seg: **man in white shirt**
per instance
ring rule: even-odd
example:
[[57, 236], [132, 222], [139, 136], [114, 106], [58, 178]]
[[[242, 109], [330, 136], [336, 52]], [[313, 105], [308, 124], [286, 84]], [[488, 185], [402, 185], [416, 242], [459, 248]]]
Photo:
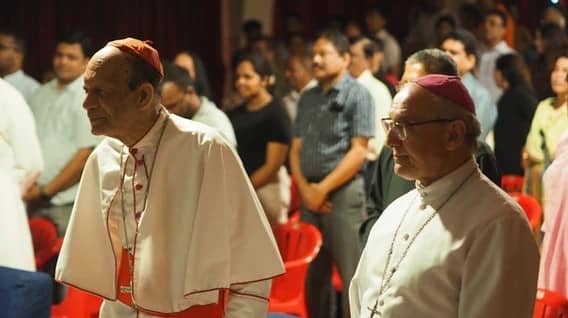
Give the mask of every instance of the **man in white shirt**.
[[81, 33], [76, 32], [60, 39], [57, 44], [53, 61], [53, 66], [56, 78], [40, 87], [32, 97], [29, 102], [36, 121], [38, 135], [45, 162], [44, 172], [34, 185], [27, 191], [24, 198], [32, 210], [32, 215], [39, 214], [51, 218], [58, 228], [58, 234], [63, 235], [68, 222], [81, 173], [88, 157], [98, 142], [98, 138], [91, 134], [87, 116], [80, 107], [85, 95], [83, 89], [83, 74], [91, 53], [91, 41]]
[[364, 37], [352, 40], [350, 47], [351, 59], [349, 71], [354, 78], [367, 89], [373, 98], [375, 111], [376, 132], [375, 137], [370, 140], [368, 145], [369, 151], [367, 157], [368, 160], [376, 160], [383, 146], [385, 138], [384, 131], [381, 126], [381, 118], [387, 117], [392, 99], [389, 91], [386, 85], [373, 76], [370, 69], [371, 66], [369, 62], [375, 52], [374, 44], [368, 39]]
[[284, 74], [292, 90], [284, 96], [282, 100], [285, 108], [289, 115], [292, 122], [294, 122], [298, 111], [298, 103], [302, 93], [316, 86], [317, 82], [314, 78], [312, 72], [312, 64], [311, 57], [307, 56], [290, 56], [286, 62]]
[[235, 150], [216, 130], [197, 122], [170, 115], [159, 102], [157, 88], [164, 74], [158, 53], [148, 42], [128, 38], [110, 42], [94, 55], [85, 72], [85, 90], [87, 94], [83, 106], [88, 114], [93, 134], [107, 136], [90, 156], [84, 171], [73, 214], [56, 269], [56, 280], [104, 298], [100, 314], [102, 318], [194, 317], [227, 318], [266, 318], [271, 278], [284, 273], [283, 265], [268, 222]]
[[478, 66], [478, 78], [482, 85], [488, 90], [492, 97], [494, 103], [497, 103], [503, 91], [496, 85], [494, 77], [495, 69], [495, 64], [498, 57], [504, 54], [513, 52], [514, 50], [508, 46], [504, 39], [507, 22], [507, 17], [504, 13], [497, 9], [493, 9], [488, 11], [485, 15], [483, 25], [483, 40], [478, 50], [479, 61]]
[[177, 115], [203, 123], [220, 131], [223, 136], [228, 140], [233, 147], [237, 146], [235, 134], [231, 123], [226, 114], [222, 111], [211, 101], [204, 96], [199, 96], [195, 87], [195, 83], [185, 69], [173, 64], [166, 64], [164, 68], [164, 78], [159, 88], [160, 92], [162, 105], [169, 111]]
[[27, 217], [21, 197], [29, 185], [35, 181], [43, 169], [43, 160], [36, 132], [34, 118], [22, 95], [12, 86], [0, 78], [0, 130], [0, 265], [24, 270], [35, 271], [35, 266], [33, 249]]
[[25, 40], [20, 34], [14, 31], [6, 29], [0, 29], [0, 77], [13, 86], [28, 100], [34, 92], [40, 85], [35, 79], [24, 73], [22, 69], [25, 52]]
[[517, 203], [481, 173], [472, 156], [477, 146], [477, 137], [480, 132], [473, 101], [458, 76], [431, 74], [419, 78], [403, 86], [394, 99], [389, 118], [382, 121], [387, 137], [386, 144], [393, 149], [395, 173], [408, 180], [416, 180], [416, 189], [391, 202], [373, 227], [349, 290], [352, 317], [397, 318], [503, 317], [528, 318], [532, 316], [538, 270], [538, 249], [525, 215]]

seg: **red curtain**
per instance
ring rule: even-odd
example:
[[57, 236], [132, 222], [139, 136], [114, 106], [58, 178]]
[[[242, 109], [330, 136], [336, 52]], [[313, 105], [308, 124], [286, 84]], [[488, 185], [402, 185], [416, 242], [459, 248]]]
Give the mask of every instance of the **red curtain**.
[[39, 79], [42, 73], [51, 68], [51, 62], [58, 34], [78, 30], [84, 32], [95, 40], [99, 47], [110, 40], [129, 36], [152, 40], [163, 59], [171, 59], [179, 50], [190, 49], [201, 55], [207, 69], [215, 100], [219, 101], [222, 90], [224, 69], [221, 57], [221, 0], [165, 0], [161, 1], [151, 0], [100, 0], [92, 1], [70, 0], [18, 0], [4, 2], [0, 11], [0, 25], [10, 27], [18, 27], [24, 34], [28, 43], [28, 47], [24, 70]]

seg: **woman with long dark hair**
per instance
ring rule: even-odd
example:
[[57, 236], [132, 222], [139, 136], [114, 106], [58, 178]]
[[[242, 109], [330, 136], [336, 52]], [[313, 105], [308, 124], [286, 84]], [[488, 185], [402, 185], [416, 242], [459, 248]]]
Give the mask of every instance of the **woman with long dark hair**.
[[504, 92], [497, 103], [498, 111], [498, 117], [494, 128], [495, 148], [495, 155], [502, 174], [508, 174], [523, 175], [523, 169], [521, 165], [521, 154], [531, 123], [538, 102], [536, 97], [534, 96], [531, 84], [530, 75], [522, 57], [516, 54], [506, 54], [499, 57], [496, 62], [495, 77], [495, 82]]
[[274, 78], [270, 65], [261, 55], [252, 53], [241, 56], [236, 64], [234, 72], [236, 74], [235, 85], [237, 92], [245, 103], [227, 113], [236, 133], [238, 152], [271, 224], [286, 223], [290, 197], [289, 185], [290, 181], [284, 165], [288, 152], [291, 135], [291, 122], [284, 108], [271, 94], [270, 88], [273, 84]]
[[538, 104], [525, 145], [526, 150], [523, 155], [523, 161], [529, 169], [529, 173], [526, 174], [528, 193], [540, 200], [542, 199], [541, 186], [542, 173], [555, 157], [556, 149], [558, 143], [561, 135], [568, 127], [567, 105], [566, 101], [568, 97], [568, 84], [565, 79], [568, 73], [568, 50], [564, 49], [556, 53], [555, 52], [554, 67], [550, 75], [550, 84], [555, 96], [544, 99]]

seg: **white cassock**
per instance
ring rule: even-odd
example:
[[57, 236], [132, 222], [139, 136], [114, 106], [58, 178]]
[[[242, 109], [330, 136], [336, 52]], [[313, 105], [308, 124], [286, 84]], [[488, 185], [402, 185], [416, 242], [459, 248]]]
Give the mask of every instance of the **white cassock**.
[[[498, 188], [480, 172], [473, 159], [425, 188], [420, 186], [394, 201], [385, 211], [373, 227], [349, 290], [352, 317], [425, 318], [486, 318], [528, 318], [532, 316], [538, 270], [538, 249], [525, 216], [516, 202]], [[393, 247], [389, 267], [384, 270], [392, 243]], [[413, 236], [423, 228], [412, 244]], [[400, 226], [398, 234], [394, 239], [396, 229]], [[383, 293], [379, 295], [383, 283]]]
[[[105, 138], [88, 159], [82, 178], [79, 190], [56, 271], [56, 280], [105, 298], [100, 317], [153, 317], [147, 312], [168, 313], [184, 311], [192, 306], [218, 303], [221, 290], [229, 292], [225, 317], [266, 317], [271, 278], [284, 273], [283, 265], [269, 225], [237, 154], [215, 130], [202, 124], [173, 115], [162, 109], [158, 119], [150, 131], [131, 148], [112, 138]], [[117, 301], [117, 269], [121, 256], [121, 248], [132, 247], [134, 258], [133, 288], [132, 297], [140, 312]], [[124, 192], [120, 195], [121, 178]]]
[[39, 144], [36, 134], [34, 118], [29, 108], [21, 94], [4, 80], [0, 79], [0, 266], [5, 266], [25, 270], [35, 271], [35, 266], [33, 250], [29, 227], [24, 205], [21, 199], [22, 194], [39, 175], [44, 167]]

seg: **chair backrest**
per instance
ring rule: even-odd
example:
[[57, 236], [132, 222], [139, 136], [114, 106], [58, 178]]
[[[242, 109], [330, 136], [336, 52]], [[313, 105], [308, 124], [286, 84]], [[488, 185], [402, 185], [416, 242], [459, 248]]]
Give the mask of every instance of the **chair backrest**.
[[523, 209], [528, 219], [532, 229], [535, 230], [539, 227], [542, 219], [542, 210], [538, 201], [534, 198], [528, 195], [522, 194], [517, 192], [509, 193], [519, 204]]
[[501, 186], [504, 191], [509, 192], [522, 192], [523, 187], [524, 183], [524, 177], [516, 175], [503, 175], [501, 178]]
[[57, 232], [56, 227], [49, 219], [43, 218], [30, 218], [29, 223], [34, 250], [36, 266], [38, 269], [42, 269], [47, 262], [58, 253], [61, 248], [62, 243], [62, 239], [57, 237]]
[[555, 292], [542, 289], [538, 289], [537, 292], [533, 318], [568, 318], [568, 300], [564, 298], [561, 294]]
[[274, 279], [271, 294], [271, 298], [275, 298], [281, 301], [297, 297], [303, 297], [306, 273], [309, 264], [316, 256], [319, 252], [322, 242], [322, 238], [320, 232], [312, 225], [301, 222], [297, 223], [289, 223], [272, 228], [286, 269], [285, 274]]
[[296, 183], [292, 177], [291, 176], [290, 189], [290, 199], [291, 197], [289, 208], [289, 213], [292, 213], [300, 209], [300, 200], [299, 191]]
[[24, 271], [0, 266], [0, 317], [37, 318], [46, 318], [50, 317], [50, 311], [52, 300], [52, 279], [47, 273]]

